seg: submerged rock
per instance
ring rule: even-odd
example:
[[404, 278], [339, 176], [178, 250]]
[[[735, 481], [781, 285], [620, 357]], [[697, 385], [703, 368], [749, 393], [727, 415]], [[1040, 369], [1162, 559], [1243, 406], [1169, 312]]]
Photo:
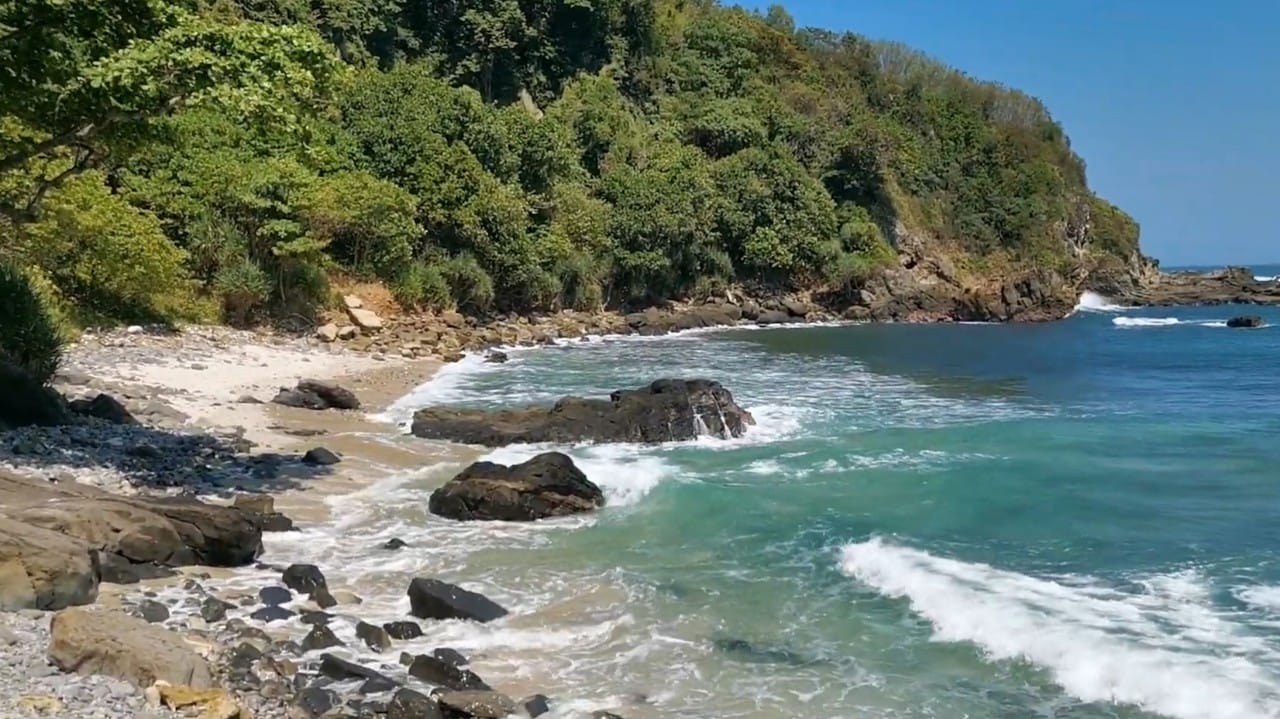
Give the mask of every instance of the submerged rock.
[[542, 453], [525, 462], [510, 466], [484, 461], [474, 463], [432, 493], [429, 502], [429, 512], [455, 520], [482, 520], [527, 521], [591, 511], [603, 505], [605, 500], [602, 490], [587, 478], [568, 456], [558, 452]]
[[1227, 327], [1234, 328], [1258, 328], [1264, 326], [1265, 323], [1262, 317], [1254, 315], [1248, 316], [1240, 316], [1231, 318], [1227, 322]]
[[741, 436], [754, 421], [750, 413], [735, 403], [731, 394], [717, 382], [706, 380], [661, 379], [637, 390], [617, 390], [608, 399], [562, 398], [552, 407], [488, 411], [447, 407], [426, 408], [415, 413], [412, 429], [415, 436], [489, 446], [500, 446], [516, 443], [629, 442], [648, 443], [687, 440], [706, 434], [724, 439]]
[[508, 614], [507, 610], [480, 594], [440, 580], [419, 577], [412, 580], [407, 593], [411, 603], [411, 614], [416, 617], [426, 619], [458, 619], [471, 620], [484, 623], [498, 619]]

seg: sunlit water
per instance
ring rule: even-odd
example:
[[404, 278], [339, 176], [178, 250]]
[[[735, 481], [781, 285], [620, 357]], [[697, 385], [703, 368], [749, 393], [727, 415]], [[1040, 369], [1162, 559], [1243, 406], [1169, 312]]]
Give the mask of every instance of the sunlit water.
[[[545, 692], [557, 700], [556, 716], [609, 707], [628, 717], [1095, 718], [1261, 719], [1280, 716], [1280, 329], [1229, 330], [1224, 320], [1247, 310], [1280, 325], [1280, 310], [1252, 308], [1124, 309], [1099, 297], [1064, 321], [1048, 325], [852, 326], [707, 332], [659, 339], [600, 341], [513, 353], [508, 365], [486, 365], [473, 358], [452, 366], [391, 411], [404, 420], [415, 407], [439, 402], [488, 407], [549, 402], [565, 394], [599, 395], [665, 376], [714, 378], [723, 382], [760, 423], [741, 439], [647, 447], [565, 447], [608, 496], [610, 506], [592, 517], [524, 525], [446, 522], [426, 513], [427, 494], [457, 468], [441, 467], [400, 475], [335, 502], [337, 523], [270, 541], [268, 560], [312, 559], [363, 593], [362, 617], [390, 620], [408, 611], [403, 590], [413, 575], [433, 575], [480, 590], [514, 610], [511, 618], [490, 625], [436, 624], [410, 650], [450, 645], [477, 657], [477, 671], [500, 689]], [[523, 460], [545, 447], [510, 447], [488, 455], [502, 462]], [[415, 545], [395, 554], [375, 548], [393, 535]]]

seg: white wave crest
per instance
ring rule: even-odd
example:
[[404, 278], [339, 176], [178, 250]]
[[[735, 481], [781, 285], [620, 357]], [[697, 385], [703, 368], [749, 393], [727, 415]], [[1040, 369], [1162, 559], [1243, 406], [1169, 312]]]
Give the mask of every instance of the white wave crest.
[[[607, 506], [623, 506], [635, 504], [664, 481], [676, 475], [676, 467], [659, 456], [644, 453], [644, 448], [615, 444], [600, 444], [563, 449], [590, 480], [599, 486], [605, 494]], [[510, 445], [489, 453], [484, 459], [503, 464], [512, 464], [525, 461], [551, 448], [543, 445]]]
[[1280, 275], [1265, 276], [1261, 276], [1255, 275], [1253, 280], [1260, 282], [1274, 282], [1280, 279]]
[[1236, 591], [1236, 596], [1241, 600], [1254, 607], [1271, 612], [1280, 613], [1280, 586], [1270, 585], [1259, 585], [1242, 588]]
[[1118, 312], [1126, 310], [1131, 308], [1117, 304], [1110, 299], [1098, 293], [1090, 291], [1085, 291], [1081, 295], [1074, 310], [1076, 312]]
[[1117, 317], [1112, 319], [1112, 323], [1119, 327], [1157, 327], [1170, 326], [1182, 324], [1181, 319], [1170, 317], [1157, 318], [1149, 317]]
[[960, 562], [876, 539], [843, 547], [841, 570], [887, 596], [908, 599], [913, 610], [933, 624], [937, 641], [976, 643], [994, 660], [1025, 660], [1043, 668], [1069, 693], [1085, 701], [1130, 704], [1177, 719], [1273, 719], [1280, 715], [1280, 675], [1274, 668], [1279, 651], [1213, 608], [1200, 581], [1184, 572], [1147, 581], [1141, 594], [1122, 593], [1083, 580], [1066, 584], [994, 568], [984, 564]]

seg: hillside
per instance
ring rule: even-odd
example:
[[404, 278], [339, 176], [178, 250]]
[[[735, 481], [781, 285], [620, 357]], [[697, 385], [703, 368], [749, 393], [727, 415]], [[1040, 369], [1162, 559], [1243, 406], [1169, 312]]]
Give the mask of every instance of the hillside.
[[455, 307], [471, 314], [643, 306], [737, 289], [756, 294], [801, 293], [849, 316], [906, 319], [1043, 319], [1061, 315], [1085, 284], [1125, 285], [1145, 269], [1134, 221], [1088, 189], [1084, 163], [1043, 104], [1027, 94], [974, 79], [903, 46], [796, 26], [781, 6], [760, 14], [698, 0], [0, 0], [0, 258], [20, 268], [46, 303], [72, 323], [196, 319], [240, 323], [313, 314], [333, 303], [335, 282], [380, 281], [406, 309]]

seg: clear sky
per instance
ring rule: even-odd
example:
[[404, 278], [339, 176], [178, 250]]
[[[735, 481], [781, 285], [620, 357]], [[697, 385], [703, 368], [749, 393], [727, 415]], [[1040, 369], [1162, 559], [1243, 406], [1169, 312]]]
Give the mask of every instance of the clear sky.
[[[1086, 160], [1091, 187], [1141, 222], [1143, 249], [1166, 265], [1280, 263], [1280, 0], [825, 0], [782, 0], [799, 27], [814, 26], [903, 42], [980, 79], [997, 81], [1042, 99], [1070, 136], [1074, 148]], [[774, 2], [740, 2], [744, 7], [764, 9]]]

